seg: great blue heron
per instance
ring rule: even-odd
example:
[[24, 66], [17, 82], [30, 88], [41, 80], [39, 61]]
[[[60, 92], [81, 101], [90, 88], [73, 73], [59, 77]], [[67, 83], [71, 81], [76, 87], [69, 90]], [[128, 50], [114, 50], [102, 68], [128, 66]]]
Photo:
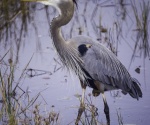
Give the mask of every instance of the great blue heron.
[[112, 52], [98, 42], [92, 40], [91, 38], [82, 36], [78, 36], [74, 38], [67, 40], [64, 39], [61, 33], [61, 26], [68, 24], [72, 17], [73, 17], [75, 5], [73, 4], [77, 4], [75, 0], [44, 0], [42, 1], [38, 1], [46, 5], [50, 5], [55, 7], [58, 11], [59, 12], [59, 16], [54, 18], [51, 23], [51, 34], [53, 41], [53, 43], [62, 62], [67, 69], [72, 71], [79, 77], [81, 84], [83, 92], [82, 93], [82, 99], [81, 104], [84, 105], [84, 99], [86, 86], [93, 88], [93, 94], [102, 94], [104, 105], [104, 111], [109, 124], [110, 124], [109, 111], [109, 107], [108, 107], [106, 99], [104, 95], [104, 91], [107, 91], [117, 89], [121, 89], [123, 93], [127, 94], [128, 93], [129, 93], [131, 97], [138, 99], [143, 96], [140, 88], [139, 83], [136, 79], [132, 78], [124, 66], [117, 58]]

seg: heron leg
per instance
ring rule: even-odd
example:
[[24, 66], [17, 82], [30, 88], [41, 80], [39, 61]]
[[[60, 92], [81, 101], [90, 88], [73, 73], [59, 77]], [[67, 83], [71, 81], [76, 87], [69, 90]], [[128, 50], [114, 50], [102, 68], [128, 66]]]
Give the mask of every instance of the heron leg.
[[81, 83], [82, 91], [82, 95], [79, 109], [78, 110], [78, 115], [76, 120], [75, 125], [78, 125], [79, 120], [80, 121], [82, 114], [85, 110], [84, 100], [85, 96], [85, 94], [86, 86], [82, 83], [84, 82], [79, 82]]
[[79, 125], [78, 124], [81, 118], [82, 114], [85, 110], [85, 107], [82, 103], [82, 101], [78, 110], [78, 113], [77, 118], [75, 124], [75, 125]]
[[110, 125], [110, 118], [109, 111], [109, 107], [107, 103], [106, 98], [103, 92], [102, 95], [102, 96], [104, 104], [104, 112], [106, 116], [107, 124], [108, 125]]
[[84, 106], [84, 102], [85, 94], [86, 86], [87, 85], [83, 84], [84, 83], [80, 81], [82, 89], [82, 94], [81, 101], [81, 105], [79, 106]]
[[85, 88], [82, 88], [82, 93], [81, 102], [81, 106], [84, 106], [84, 102], [85, 94]]

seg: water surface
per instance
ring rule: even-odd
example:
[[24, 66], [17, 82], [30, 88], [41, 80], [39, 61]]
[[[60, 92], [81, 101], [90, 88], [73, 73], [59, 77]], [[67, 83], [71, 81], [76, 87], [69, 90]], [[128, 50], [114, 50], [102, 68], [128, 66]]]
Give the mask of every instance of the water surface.
[[[130, 64], [134, 46], [136, 38], [136, 34], [133, 31], [136, 27], [135, 19], [130, 17], [133, 17], [133, 12], [131, 7], [126, 6], [127, 12], [126, 20], [121, 20], [114, 14], [120, 12], [117, 7], [100, 7], [100, 4], [95, 15], [92, 21], [92, 15], [97, 5], [90, 1], [86, 8], [85, 6], [85, 2], [79, 2], [79, 6], [75, 13], [73, 20], [66, 26], [62, 30], [65, 38], [69, 38], [72, 36], [77, 36], [79, 33], [79, 28], [82, 28], [82, 35], [87, 35], [91, 37], [95, 40], [101, 38], [103, 42], [107, 34], [96, 32], [93, 28], [93, 22], [99, 25], [101, 19], [101, 25], [108, 29], [114, 37], [114, 47], [118, 46], [118, 56], [119, 60], [123, 63], [133, 77], [138, 79], [141, 84], [141, 88], [143, 93], [143, 98], [138, 101], [134, 99], [128, 95], [123, 95], [119, 90], [119, 94], [117, 97], [113, 97], [114, 92], [106, 92], [107, 99], [110, 110], [111, 124], [114, 125], [120, 124], [118, 122], [117, 110], [121, 117], [124, 124], [137, 125], [148, 125], [150, 122], [150, 91], [149, 93], [150, 85], [150, 79], [149, 75], [150, 69], [150, 61], [148, 58], [144, 59], [141, 57], [137, 58]], [[83, 93], [82, 92], [78, 78], [73, 74], [69, 74], [66, 69], [63, 68], [53, 47], [52, 41], [50, 36], [49, 27], [44, 10], [35, 12], [36, 22], [38, 29], [38, 35], [35, 35], [31, 22], [29, 30], [28, 35], [25, 40], [25, 46], [21, 50], [19, 56], [19, 61], [16, 74], [16, 80], [19, 76], [23, 69], [32, 57], [33, 57], [27, 69], [35, 69], [36, 73], [34, 77], [28, 77], [26, 74], [26, 78], [22, 81], [21, 86], [25, 91], [28, 87], [28, 90], [30, 97], [34, 97], [40, 92], [41, 96], [38, 98], [37, 103], [41, 103], [41, 110], [46, 111], [50, 111], [53, 104], [54, 106], [54, 110], [60, 113], [59, 121], [60, 120], [60, 125], [73, 124], [77, 116], [78, 110], [80, 103], [79, 99], [74, 95]], [[103, 104], [102, 97], [100, 96], [96, 98], [92, 97], [93, 103], [98, 109], [98, 121], [106, 123], [105, 116], [103, 110]], [[115, 28], [114, 24], [119, 22], [122, 29], [122, 32], [118, 40], [116, 37], [118, 35], [116, 27]], [[41, 43], [41, 49], [37, 51], [36, 43], [38, 39]], [[135, 70], [138, 66], [141, 66], [140, 70], [140, 74], [136, 73]], [[86, 95], [87, 98], [92, 89], [87, 88]], [[50, 20], [58, 14], [56, 13], [50, 15]], [[39, 4], [39, 8], [42, 8], [43, 6]], [[73, 26], [73, 30], [71, 33], [70, 31]], [[113, 4], [112, 0], [109, 4]], [[45, 74], [41, 75], [42, 74], [44, 70]], [[84, 14], [85, 7], [86, 11]], [[139, 54], [137, 52], [137, 57]], [[29, 74], [30, 72], [26, 73]], [[52, 9], [49, 10], [52, 11]]]

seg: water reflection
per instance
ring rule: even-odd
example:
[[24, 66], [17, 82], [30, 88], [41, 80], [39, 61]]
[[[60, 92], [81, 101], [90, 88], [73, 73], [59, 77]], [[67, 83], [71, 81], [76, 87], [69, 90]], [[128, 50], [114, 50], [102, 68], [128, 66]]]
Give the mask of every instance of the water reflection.
[[53, 74], [49, 71], [46, 71], [37, 69], [33, 69], [29, 68], [31, 69], [26, 69], [26, 75], [29, 77], [33, 77], [46, 74], [52, 75]]

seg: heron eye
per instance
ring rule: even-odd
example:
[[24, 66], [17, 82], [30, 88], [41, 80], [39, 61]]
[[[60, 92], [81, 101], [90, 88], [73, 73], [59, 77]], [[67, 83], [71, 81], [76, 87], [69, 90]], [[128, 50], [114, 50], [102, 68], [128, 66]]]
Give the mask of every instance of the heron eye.
[[85, 44], [81, 44], [83, 45], [78, 46], [78, 50], [81, 56], [84, 56], [86, 53], [88, 49]]

